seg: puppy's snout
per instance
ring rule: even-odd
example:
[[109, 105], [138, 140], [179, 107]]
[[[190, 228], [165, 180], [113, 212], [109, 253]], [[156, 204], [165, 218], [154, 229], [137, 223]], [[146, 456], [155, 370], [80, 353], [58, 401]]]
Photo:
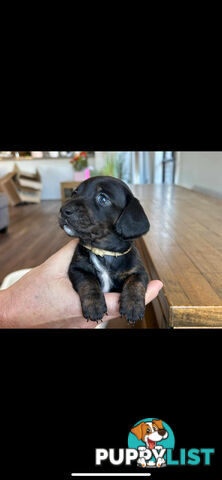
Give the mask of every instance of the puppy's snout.
[[63, 217], [68, 217], [72, 215], [74, 211], [74, 210], [73, 206], [69, 205], [64, 205], [62, 208], [61, 206], [60, 213]]
[[76, 204], [75, 206], [74, 202], [66, 202], [60, 209], [60, 215], [64, 218], [70, 217], [74, 212], [76, 209]]
[[159, 429], [158, 433], [162, 436], [164, 436], [166, 434], [166, 430], [162, 429]]

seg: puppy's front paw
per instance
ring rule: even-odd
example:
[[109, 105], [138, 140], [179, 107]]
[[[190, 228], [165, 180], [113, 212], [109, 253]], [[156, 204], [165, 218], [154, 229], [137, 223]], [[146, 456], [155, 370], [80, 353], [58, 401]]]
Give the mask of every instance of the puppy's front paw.
[[161, 467], [165, 462], [164, 458], [158, 458], [157, 463], [156, 462], [157, 467]]
[[144, 468], [146, 468], [147, 465], [146, 464], [145, 458], [139, 458], [137, 461], [137, 466]]
[[102, 320], [103, 316], [107, 313], [107, 308], [104, 296], [103, 295], [101, 295], [96, 296], [92, 296], [87, 298], [82, 301], [82, 308], [83, 316], [88, 320], [97, 321]]
[[145, 305], [144, 300], [139, 297], [140, 298], [135, 298], [129, 299], [129, 297], [123, 294], [120, 297], [120, 312], [121, 316], [125, 316], [129, 324], [135, 325], [136, 321], [140, 320], [143, 318], [145, 311]]

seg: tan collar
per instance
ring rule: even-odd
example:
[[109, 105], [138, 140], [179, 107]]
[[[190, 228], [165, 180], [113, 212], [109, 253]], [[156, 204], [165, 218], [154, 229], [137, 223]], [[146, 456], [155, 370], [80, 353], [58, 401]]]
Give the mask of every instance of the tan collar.
[[104, 257], [104, 255], [114, 256], [116, 257], [121, 256], [126, 254], [131, 250], [132, 246], [126, 251], [122, 253], [118, 252], [114, 252], [105, 250], [90, 246], [86, 245], [81, 245], [84, 247], [92, 251], [95, 255], [100, 255], [98, 256]]

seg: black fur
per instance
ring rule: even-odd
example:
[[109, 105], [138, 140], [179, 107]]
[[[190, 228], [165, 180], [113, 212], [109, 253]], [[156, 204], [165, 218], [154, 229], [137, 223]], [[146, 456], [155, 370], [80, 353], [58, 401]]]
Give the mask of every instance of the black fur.
[[79, 293], [84, 317], [96, 321], [102, 319], [107, 310], [99, 274], [92, 260], [90, 251], [83, 246], [88, 245], [102, 249], [118, 252], [123, 252], [132, 247], [128, 254], [117, 257], [107, 255], [103, 257], [97, 256], [100, 263], [106, 268], [112, 281], [111, 292], [121, 292], [120, 299], [120, 314], [125, 316], [129, 323], [134, 323], [144, 315], [145, 305], [145, 293], [148, 281], [148, 277], [140, 258], [138, 251], [133, 243], [134, 239], [146, 233], [149, 229], [149, 222], [142, 207], [125, 183], [118, 179], [110, 177], [97, 176], [85, 181], [72, 193], [72, 198], [63, 205], [60, 211], [60, 226], [71, 236], [80, 238], [80, 242], [75, 251], [68, 273], [74, 289]]

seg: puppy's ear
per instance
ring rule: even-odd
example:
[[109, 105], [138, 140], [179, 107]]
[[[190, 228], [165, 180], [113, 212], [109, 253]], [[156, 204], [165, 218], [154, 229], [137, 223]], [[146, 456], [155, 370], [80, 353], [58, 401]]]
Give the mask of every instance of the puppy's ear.
[[152, 422], [153, 424], [157, 426], [157, 428], [161, 430], [164, 429], [163, 425], [161, 420], [157, 420], [153, 419]]
[[139, 201], [134, 197], [132, 197], [120, 216], [116, 224], [116, 230], [119, 235], [126, 239], [132, 239], [143, 235], [148, 232], [150, 225], [147, 217]]
[[144, 422], [141, 422], [140, 424], [132, 428], [131, 431], [135, 436], [136, 434], [137, 439], [140, 440], [142, 439], [142, 426]]

